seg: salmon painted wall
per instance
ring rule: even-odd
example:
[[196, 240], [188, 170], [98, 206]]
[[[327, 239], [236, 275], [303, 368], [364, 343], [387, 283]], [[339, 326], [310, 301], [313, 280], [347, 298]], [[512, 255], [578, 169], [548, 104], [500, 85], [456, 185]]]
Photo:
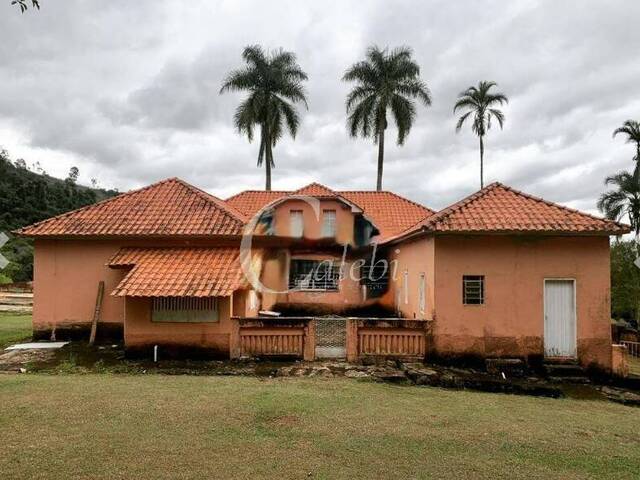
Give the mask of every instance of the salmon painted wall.
[[176, 322], [152, 322], [151, 307], [151, 298], [126, 297], [126, 316], [124, 332], [125, 344], [128, 350], [148, 350], [156, 344], [161, 347], [161, 353], [177, 347], [191, 349], [195, 354], [198, 349], [208, 349], [207, 354], [228, 357], [230, 345], [230, 336], [235, 323], [231, 321], [231, 297], [218, 297], [218, 304], [219, 320], [215, 322], [200, 322], [196, 323]]
[[[432, 319], [434, 307], [434, 239], [426, 236], [416, 240], [404, 242], [393, 246], [389, 251], [390, 273], [389, 288], [381, 300], [383, 304], [391, 308], [395, 308], [397, 301], [395, 296], [399, 295], [399, 310], [403, 317], [411, 319]], [[419, 303], [420, 275], [425, 274], [425, 309], [421, 311]], [[407, 280], [408, 298], [405, 297], [405, 277]], [[407, 271], [407, 277], [403, 274]]]
[[[435, 240], [435, 312], [434, 351], [442, 355], [469, 354], [484, 356], [543, 356], [544, 314], [544, 278], [571, 278], [576, 280], [577, 332], [578, 357], [583, 365], [595, 364], [609, 370], [611, 360], [609, 239], [605, 237], [539, 237], [503, 236], [437, 236]], [[485, 305], [462, 305], [462, 276], [466, 275], [485, 275]]]
[[105, 291], [102, 307], [101, 320], [102, 329], [98, 328], [98, 335], [111, 329], [116, 335], [121, 334], [124, 317], [124, 298], [111, 296], [112, 291], [126, 274], [126, 270], [108, 268], [106, 264], [115, 253], [123, 246], [201, 246], [212, 245], [211, 241], [191, 240], [185, 239], [172, 241], [131, 239], [105, 240], [36, 239], [34, 251], [34, 297], [33, 320], [34, 333], [36, 337], [49, 338], [51, 330], [55, 327], [58, 332], [75, 330], [79, 332], [90, 327], [93, 316], [99, 280], [105, 281]]
[[122, 325], [124, 317], [124, 299], [117, 297], [111, 297], [110, 293], [122, 279], [124, 272], [120, 270], [113, 270], [105, 265], [108, 261], [119, 249], [119, 245], [109, 241], [37, 240], [36, 240], [34, 252], [34, 294], [33, 323], [34, 333], [46, 335], [54, 327], [61, 329], [77, 326], [88, 327], [92, 321], [99, 281], [105, 280], [105, 293], [102, 308], [101, 322], [108, 324]]

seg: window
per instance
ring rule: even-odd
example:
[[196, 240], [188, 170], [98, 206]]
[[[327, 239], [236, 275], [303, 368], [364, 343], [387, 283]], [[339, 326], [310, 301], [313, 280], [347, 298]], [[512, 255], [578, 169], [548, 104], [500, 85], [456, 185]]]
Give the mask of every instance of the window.
[[484, 296], [485, 292], [484, 287], [484, 276], [470, 275], [463, 275], [463, 304], [468, 305], [480, 305], [484, 304]]
[[337, 291], [339, 286], [339, 266], [333, 264], [333, 260], [322, 260], [324, 261], [292, 259], [290, 264], [289, 281], [289, 289], [306, 290], [331, 291]]
[[409, 277], [408, 270], [405, 270], [403, 276], [403, 281], [404, 299], [404, 303], [407, 304], [409, 303]]
[[290, 210], [290, 237], [301, 238], [303, 235], [304, 228], [303, 217], [303, 210]]
[[217, 298], [213, 297], [154, 297], [152, 300], [152, 322], [215, 322], [219, 321], [218, 312], [218, 305]]
[[249, 309], [252, 310], [256, 310], [258, 307], [258, 299], [257, 294], [255, 290], [251, 290], [248, 292], [249, 300]]
[[336, 210], [323, 210], [322, 229], [321, 233], [322, 237], [335, 237], [336, 231]]
[[419, 298], [419, 310], [421, 314], [424, 314], [426, 305], [426, 282], [424, 273], [420, 273], [419, 282], [419, 290], [418, 294]]

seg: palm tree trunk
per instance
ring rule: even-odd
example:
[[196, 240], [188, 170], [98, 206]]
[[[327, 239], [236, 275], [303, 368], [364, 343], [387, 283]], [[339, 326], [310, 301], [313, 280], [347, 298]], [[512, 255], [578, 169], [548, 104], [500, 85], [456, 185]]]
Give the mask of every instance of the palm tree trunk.
[[480, 148], [480, 176], [481, 190], [484, 186], [483, 175], [483, 162], [484, 150], [483, 135], [479, 136]]
[[383, 165], [384, 157], [384, 135], [385, 129], [381, 128], [379, 133], [378, 140], [378, 153], [377, 176], [377, 181], [376, 190], [381, 192], [382, 188]]
[[264, 153], [264, 160], [266, 172], [265, 188], [266, 192], [271, 190], [271, 174], [272, 160], [271, 143], [269, 129], [265, 121], [262, 127], [263, 131]]
[[266, 146], [266, 156], [265, 160], [266, 168], [266, 178], [265, 191], [271, 191], [271, 172], [273, 160], [272, 159], [272, 153], [271, 144], [268, 139]]

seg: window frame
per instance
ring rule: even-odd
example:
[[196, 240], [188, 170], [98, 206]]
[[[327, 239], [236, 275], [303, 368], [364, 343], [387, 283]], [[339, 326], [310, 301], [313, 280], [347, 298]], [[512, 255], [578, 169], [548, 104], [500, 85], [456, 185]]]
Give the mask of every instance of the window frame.
[[426, 276], [424, 272], [420, 272], [419, 277], [418, 295], [419, 311], [421, 315], [424, 315], [426, 308]]
[[[321, 236], [323, 238], [333, 238], [336, 236], [337, 228], [337, 211], [334, 209], [323, 209], [322, 213]], [[332, 222], [328, 223], [327, 222], [328, 217], [327, 214], [333, 214]], [[332, 228], [330, 232], [325, 231], [328, 225]]]
[[[462, 302], [464, 306], [482, 306], [486, 304], [486, 280], [485, 275], [472, 275], [464, 274], [462, 277]], [[476, 299], [469, 299], [469, 295], [467, 289], [468, 284], [472, 282], [479, 282], [479, 286], [480, 290], [477, 295]], [[475, 301], [468, 301], [473, 300]]]
[[409, 304], [409, 272], [408, 270], [404, 270], [403, 274], [404, 304], [407, 305]]
[[[303, 238], [304, 234], [304, 211], [297, 209], [293, 209], [289, 211], [289, 236], [293, 238]], [[299, 225], [295, 225], [294, 220], [299, 221]], [[295, 227], [299, 227], [299, 233], [295, 231]]]
[[[288, 287], [290, 291], [315, 292], [338, 292], [340, 289], [340, 267], [336, 264], [334, 259], [324, 259], [292, 258], [289, 263]], [[321, 279], [317, 279], [316, 275], [317, 269], [320, 265], [329, 266], [322, 269], [327, 270]], [[334, 280], [329, 287], [329, 281], [327, 275]], [[303, 282], [307, 277], [309, 282], [306, 286]], [[303, 268], [299, 268], [304, 262], [308, 264]], [[307, 268], [310, 264], [314, 264], [311, 269]], [[298, 278], [292, 278], [294, 276]]]
[[[220, 323], [220, 307], [218, 297], [152, 297], [150, 308], [150, 317], [152, 323]], [[182, 311], [182, 317], [179, 315]]]

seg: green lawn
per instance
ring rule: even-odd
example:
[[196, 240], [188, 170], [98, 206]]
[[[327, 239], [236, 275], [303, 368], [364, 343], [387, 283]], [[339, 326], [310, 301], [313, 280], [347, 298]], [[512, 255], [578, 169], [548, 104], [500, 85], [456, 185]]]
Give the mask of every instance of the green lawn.
[[0, 375], [0, 438], [2, 442], [0, 469], [3, 478], [89, 478], [96, 479], [141, 478], [155, 479], [268, 478], [287, 479], [320, 478], [376, 479], [381, 478], [563, 478], [638, 478], [640, 467], [640, 409], [598, 400], [550, 399], [381, 384], [344, 379], [219, 377], [152, 375], [112, 375], [108, 374], [44, 375]]
[[13, 343], [30, 339], [32, 334], [32, 319], [31, 315], [17, 314], [0, 312], [0, 350]]

